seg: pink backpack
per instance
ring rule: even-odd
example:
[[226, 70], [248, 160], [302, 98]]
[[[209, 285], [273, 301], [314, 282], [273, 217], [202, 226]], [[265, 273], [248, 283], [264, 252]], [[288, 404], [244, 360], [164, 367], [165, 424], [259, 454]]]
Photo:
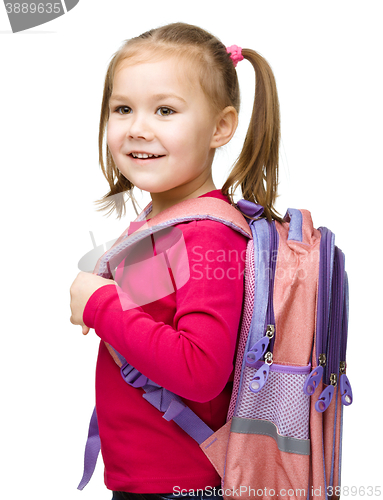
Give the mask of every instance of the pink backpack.
[[[244, 500], [252, 498], [273, 499], [278, 496], [293, 499], [326, 499], [339, 495], [340, 487], [343, 406], [351, 405], [353, 398], [350, 384], [345, 373], [348, 317], [348, 286], [343, 254], [334, 243], [334, 235], [326, 228], [314, 229], [309, 211], [289, 209], [282, 224], [262, 218], [263, 207], [242, 199], [236, 205], [248, 218], [226, 202], [215, 198], [203, 197], [184, 201], [145, 221], [151, 210], [151, 202], [111, 248], [98, 260], [94, 273], [111, 279], [113, 271], [126, 256], [127, 249], [157, 235], [167, 235], [168, 247], [163, 249], [164, 254], [178, 256], [178, 262], [166, 259], [177, 284], [188, 277], [184, 261], [179, 265], [181, 239], [169, 236], [171, 227], [185, 221], [207, 219], [218, 221], [248, 236], [245, 270], [245, 292], [232, 395], [226, 425], [214, 432], [192, 412], [178, 396], [157, 385], [135, 369], [111, 346], [106, 344], [126, 382], [145, 391], [143, 397], [159, 409], [166, 420], [173, 420], [196, 440], [221, 477], [223, 494], [228, 499], [240, 497]], [[92, 476], [100, 448], [96, 410], [91, 419], [85, 454], [84, 475], [77, 489], [83, 489]]]

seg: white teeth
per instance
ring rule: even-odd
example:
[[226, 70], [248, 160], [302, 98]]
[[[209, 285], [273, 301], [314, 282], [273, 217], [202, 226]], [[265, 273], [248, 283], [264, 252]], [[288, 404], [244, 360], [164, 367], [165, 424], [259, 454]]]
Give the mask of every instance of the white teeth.
[[132, 152], [132, 156], [136, 158], [149, 158], [153, 157], [157, 158], [159, 155], [148, 154], [144, 153], [140, 153]]

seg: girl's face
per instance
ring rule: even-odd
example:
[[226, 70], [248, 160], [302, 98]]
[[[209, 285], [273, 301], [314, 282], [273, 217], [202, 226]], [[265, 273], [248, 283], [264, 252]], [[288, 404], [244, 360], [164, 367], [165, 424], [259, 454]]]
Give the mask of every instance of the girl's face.
[[195, 187], [200, 188], [202, 180], [211, 178], [211, 167], [214, 155], [214, 143], [213, 138], [216, 128], [217, 115], [213, 113], [196, 77], [190, 77], [191, 71], [185, 71], [186, 66], [174, 56], [157, 62], [148, 62], [130, 65], [124, 64], [117, 68], [114, 78], [112, 95], [110, 99], [110, 113], [107, 131], [107, 142], [115, 163], [122, 174], [140, 189], [153, 193], [163, 193], [175, 198], [190, 195]]

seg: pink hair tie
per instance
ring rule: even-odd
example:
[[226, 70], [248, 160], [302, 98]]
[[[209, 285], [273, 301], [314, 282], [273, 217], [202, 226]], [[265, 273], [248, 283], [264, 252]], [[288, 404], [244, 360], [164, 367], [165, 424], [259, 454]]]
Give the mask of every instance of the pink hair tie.
[[238, 45], [233, 45], [231, 46], [226, 48], [227, 53], [231, 54], [230, 55], [230, 57], [233, 62], [234, 67], [236, 67], [238, 62], [242, 61], [244, 58], [241, 52], [242, 50], [242, 48], [237, 46]]

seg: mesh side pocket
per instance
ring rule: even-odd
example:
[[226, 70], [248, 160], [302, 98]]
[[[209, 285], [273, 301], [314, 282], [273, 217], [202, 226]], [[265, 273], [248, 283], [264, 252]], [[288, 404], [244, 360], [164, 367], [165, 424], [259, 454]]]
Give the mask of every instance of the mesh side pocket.
[[276, 366], [272, 364], [267, 381], [262, 389], [259, 393], [254, 393], [249, 389], [249, 385], [257, 370], [252, 367], [245, 367], [243, 374], [242, 384], [236, 407], [235, 416], [238, 417], [267, 420], [274, 423], [277, 427], [280, 435], [301, 439], [309, 439], [309, 409], [310, 397], [305, 394], [303, 390], [303, 386], [309, 371], [306, 373], [286, 373], [286, 370], [280, 372]]
[[241, 378], [243, 356], [245, 351], [249, 330], [251, 325], [254, 303], [254, 286], [255, 276], [254, 253], [254, 247], [253, 240], [249, 240], [247, 246], [246, 254], [245, 273], [244, 286], [245, 284], [244, 302], [241, 325], [240, 335], [238, 345], [233, 385], [232, 395], [228, 411], [227, 422], [233, 417]]

